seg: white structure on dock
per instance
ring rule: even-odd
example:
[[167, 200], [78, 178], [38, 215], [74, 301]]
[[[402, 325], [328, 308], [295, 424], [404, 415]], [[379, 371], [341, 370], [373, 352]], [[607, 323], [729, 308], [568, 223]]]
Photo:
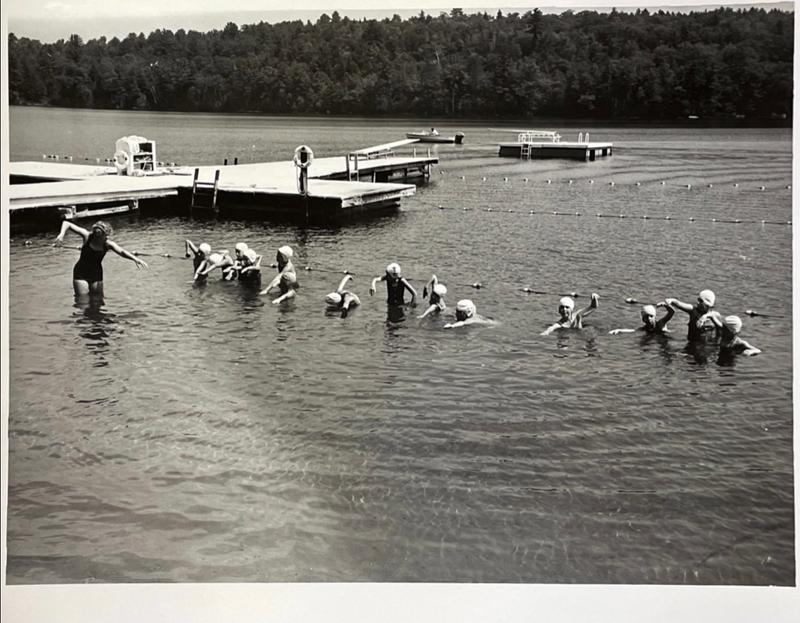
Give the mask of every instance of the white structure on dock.
[[127, 136], [116, 140], [114, 160], [118, 175], [138, 176], [157, 173], [156, 143], [143, 137], [137, 136]]

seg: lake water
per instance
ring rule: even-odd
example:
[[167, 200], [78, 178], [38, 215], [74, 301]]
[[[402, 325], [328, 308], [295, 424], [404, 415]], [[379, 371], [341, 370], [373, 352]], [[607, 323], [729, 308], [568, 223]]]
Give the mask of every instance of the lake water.
[[[115, 139], [133, 133], [158, 141], [159, 159], [189, 165], [285, 159], [303, 142], [323, 157], [401, 138], [404, 131], [437, 125], [442, 134], [465, 131], [465, 146], [439, 146], [440, 165], [396, 215], [346, 227], [327, 229], [237, 221], [123, 217], [114, 219], [115, 239], [128, 249], [152, 254], [147, 272], [110, 253], [105, 262], [106, 297], [103, 306], [79, 307], [72, 298], [71, 271], [78, 251], [49, 247], [56, 233], [15, 237], [10, 244], [8, 583], [356, 581], [719, 584], [794, 584], [794, 513], [792, 461], [792, 231], [787, 222], [791, 211], [791, 130], [590, 128], [593, 140], [614, 142], [614, 156], [591, 163], [498, 159], [496, 143], [516, 136], [488, 130], [494, 123], [412, 120], [278, 118], [10, 108], [10, 159], [38, 159], [51, 153], [89, 159], [111, 157]], [[638, 326], [638, 306], [624, 303], [627, 296], [651, 303], [672, 296], [691, 303], [704, 287], [717, 293], [717, 310], [744, 318], [743, 337], [764, 351], [760, 356], [719, 363], [714, 346], [697, 353], [686, 348], [686, 315], [677, 312], [669, 339], [607, 334], [611, 328]], [[191, 264], [181, 258], [184, 238], [230, 247], [243, 240], [270, 259], [283, 243], [293, 246], [301, 285], [296, 301], [277, 307], [253, 290], [212, 277], [204, 288], [190, 286]], [[444, 331], [444, 320], [387, 316], [384, 288], [370, 298], [368, 282], [396, 260], [418, 291], [434, 271], [448, 287], [448, 306], [469, 297], [497, 326]], [[600, 305], [582, 330], [539, 336], [556, 317], [560, 292], [600, 293]], [[346, 318], [325, 312], [323, 299], [348, 269], [363, 304]], [[565, 140], [588, 128], [559, 128]], [[745, 316], [747, 308], [784, 318]], [[524, 294], [523, 286], [543, 290], [548, 295]], [[714, 218], [757, 222], [713, 223]]]

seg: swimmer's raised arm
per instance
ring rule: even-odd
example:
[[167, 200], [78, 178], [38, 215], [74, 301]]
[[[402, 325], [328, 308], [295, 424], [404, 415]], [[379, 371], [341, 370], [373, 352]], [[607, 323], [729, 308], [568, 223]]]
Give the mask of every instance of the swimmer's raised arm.
[[665, 327], [672, 318], [674, 316], [675, 310], [669, 305], [665, 301], [661, 301], [656, 304], [656, 308], [662, 308], [666, 310], [665, 316], [658, 320], [655, 325], [655, 330], [663, 332], [666, 331]]
[[90, 237], [90, 232], [87, 230], [75, 224], [68, 220], [64, 220], [62, 223], [60, 232], [55, 241], [55, 244], [59, 244], [62, 242], [67, 231], [72, 231], [82, 236], [85, 242]]
[[351, 306], [361, 304], [359, 297], [355, 294], [351, 292], [346, 291], [343, 296], [342, 308], [346, 310]]
[[122, 257], [128, 259], [132, 261], [136, 264], [138, 268], [147, 267], [146, 261], [145, 262], [133, 254], [123, 248], [113, 241], [111, 240], [106, 240], [106, 246]]
[[579, 319], [593, 311], [598, 307], [599, 295], [595, 293], [592, 293], [590, 302], [588, 306], [574, 313], [574, 317]]
[[185, 241], [185, 257], [189, 258], [192, 254], [196, 255], [199, 251], [197, 247], [195, 246], [191, 240], [187, 239]]
[[428, 291], [433, 292], [433, 289], [438, 283], [437, 275], [433, 274], [430, 280], [423, 286], [423, 290], [422, 297], [424, 300], [428, 295]]
[[687, 313], [690, 313], [693, 309], [693, 305], [682, 302], [674, 298], [666, 298], [664, 302], [669, 306]]
[[353, 279], [352, 275], [348, 274], [343, 277], [338, 286], [336, 290], [336, 292], [341, 293], [344, 289], [345, 285], [349, 282], [347, 281], [353, 280]]

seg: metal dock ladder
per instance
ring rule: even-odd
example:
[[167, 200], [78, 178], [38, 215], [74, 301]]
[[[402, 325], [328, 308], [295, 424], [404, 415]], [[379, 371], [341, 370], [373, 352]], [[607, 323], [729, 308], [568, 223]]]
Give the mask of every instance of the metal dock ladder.
[[217, 202], [218, 184], [220, 173], [219, 168], [215, 172], [214, 183], [198, 181], [199, 169], [195, 168], [192, 189], [191, 208], [210, 209], [216, 213], [218, 211]]
[[532, 143], [524, 142], [521, 147], [520, 157], [523, 159], [531, 159]]

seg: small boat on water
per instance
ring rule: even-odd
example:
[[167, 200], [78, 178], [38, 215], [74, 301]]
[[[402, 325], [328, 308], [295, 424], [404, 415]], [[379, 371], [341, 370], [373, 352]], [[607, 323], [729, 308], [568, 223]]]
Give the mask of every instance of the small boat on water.
[[437, 143], [462, 144], [464, 137], [464, 133], [459, 132], [452, 136], [444, 136], [432, 129], [431, 131], [411, 132], [405, 134], [408, 139], [415, 139], [424, 143]]

